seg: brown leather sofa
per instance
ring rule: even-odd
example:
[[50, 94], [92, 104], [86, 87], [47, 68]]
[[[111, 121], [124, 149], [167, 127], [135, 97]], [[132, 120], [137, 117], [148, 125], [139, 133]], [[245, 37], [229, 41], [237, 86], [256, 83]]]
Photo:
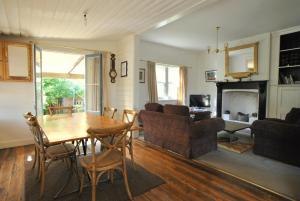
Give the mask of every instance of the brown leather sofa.
[[[161, 107], [156, 105], [157, 110], [148, 111], [144, 110], [140, 111], [139, 117], [143, 124], [144, 130], [144, 140], [160, 147], [174, 152], [188, 158], [196, 158], [204, 154], [217, 149], [217, 132], [224, 129], [224, 121], [219, 118], [211, 118], [198, 121], [192, 121], [190, 117], [188, 106], [170, 105], [165, 105], [163, 108], [163, 112], [161, 112]], [[149, 105], [145, 107], [148, 108]]]
[[256, 154], [271, 158], [277, 160], [290, 164], [295, 165], [300, 167], [300, 108], [292, 108], [290, 112], [286, 116], [285, 120], [277, 119], [272, 119], [258, 120], [254, 122], [251, 127], [252, 132], [255, 135], [253, 152]]

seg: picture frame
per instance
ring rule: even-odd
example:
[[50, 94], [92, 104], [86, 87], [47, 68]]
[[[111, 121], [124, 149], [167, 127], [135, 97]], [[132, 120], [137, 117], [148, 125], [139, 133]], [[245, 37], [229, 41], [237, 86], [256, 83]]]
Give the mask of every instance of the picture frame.
[[127, 61], [123, 61], [122, 63], [121, 61], [121, 75], [120, 73], [121, 77], [127, 77], [128, 73], [128, 62]]
[[205, 78], [206, 82], [216, 82], [217, 80], [217, 70], [208, 70], [210, 71], [205, 71]]
[[145, 69], [143, 68], [139, 68], [139, 83], [145, 83]]

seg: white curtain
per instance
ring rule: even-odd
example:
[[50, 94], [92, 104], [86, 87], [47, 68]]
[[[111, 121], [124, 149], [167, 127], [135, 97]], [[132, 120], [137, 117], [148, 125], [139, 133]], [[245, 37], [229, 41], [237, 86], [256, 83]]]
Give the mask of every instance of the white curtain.
[[157, 86], [156, 79], [156, 74], [155, 63], [150, 61], [147, 62], [148, 82], [148, 88], [149, 98], [149, 102], [153, 103], [154, 102], [158, 102]]
[[180, 66], [179, 73], [179, 83], [180, 81], [179, 85], [178, 100], [178, 104], [181, 105], [185, 105], [186, 101], [187, 89], [187, 68], [183, 66]]

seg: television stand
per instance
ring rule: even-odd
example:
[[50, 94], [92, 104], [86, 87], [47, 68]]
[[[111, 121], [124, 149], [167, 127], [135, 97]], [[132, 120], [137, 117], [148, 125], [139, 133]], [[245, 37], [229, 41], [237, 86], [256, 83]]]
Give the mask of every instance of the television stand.
[[193, 120], [193, 121], [197, 121], [205, 119], [209, 119], [211, 117], [211, 113], [210, 108], [198, 108], [194, 109], [196, 108], [191, 109], [190, 107], [190, 115]]

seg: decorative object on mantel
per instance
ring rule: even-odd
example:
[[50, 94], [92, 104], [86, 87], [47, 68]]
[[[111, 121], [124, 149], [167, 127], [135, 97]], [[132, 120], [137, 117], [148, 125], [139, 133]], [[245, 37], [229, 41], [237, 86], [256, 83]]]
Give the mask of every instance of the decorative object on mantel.
[[210, 71], [205, 71], [205, 78], [206, 82], [216, 82], [217, 78], [217, 70], [208, 70]]
[[247, 44], [229, 48], [227, 46], [225, 49], [225, 77], [230, 76], [236, 79], [240, 79], [249, 77], [251, 74], [255, 74], [258, 73], [258, 42], [255, 43]]
[[128, 69], [127, 68], [128, 62], [127, 61], [123, 61], [122, 63], [121, 61], [121, 77], [127, 77], [127, 73]]
[[220, 26], [217, 26], [216, 29], [216, 47], [215, 49], [211, 49], [211, 48], [209, 45], [207, 52], [208, 50], [208, 54], [212, 53], [216, 53], [217, 54], [224, 51], [226, 48], [228, 44], [226, 43], [224, 44], [224, 48], [223, 50], [219, 49], [219, 34]]
[[145, 83], [145, 69], [143, 68], [139, 68], [139, 83]]
[[116, 79], [117, 73], [115, 67], [115, 54], [111, 54], [111, 67], [109, 73], [109, 75], [111, 79], [111, 83], [115, 83], [116, 82], [115, 77]]
[[226, 110], [222, 116], [223, 119], [226, 120], [230, 120], [230, 111], [228, 110]]

